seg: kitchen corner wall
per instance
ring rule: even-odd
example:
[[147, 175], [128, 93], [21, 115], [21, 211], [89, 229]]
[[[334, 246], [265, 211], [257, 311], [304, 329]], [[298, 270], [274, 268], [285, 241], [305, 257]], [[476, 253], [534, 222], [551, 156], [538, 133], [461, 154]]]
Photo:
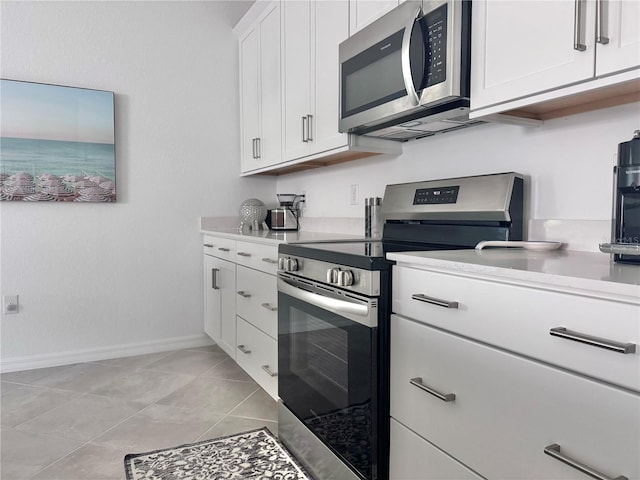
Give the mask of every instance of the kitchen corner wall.
[[249, 197], [275, 198], [275, 179], [239, 177], [238, 49], [224, 2], [39, 2], [1, 1], [0, 6], [1, 35], [0, 75], [4, 78], [115, 91], [118, 203], [110, 204], [1, 203], [0, 243], [2, 295], [20, 294], [20, 314], [1, 316], [1, 363], [4, 370], [57, 364], [203, 343], [202, 255], [199, 216], [235, 216], [241, 201]]
[[[395, 157], [377, 156], [332, 167], [309, 170], [301, 173], [278, 177], [278, 192], [306, 193], [304, 216], [308, 225], [317, 224], [316, 218], [331, 217], [364, 217], [363, 198], [383, 195], [386, 184], [512, 171], [525, 174], [528, 198], [525, 211], [534, 240], [545, 234], [551, 239], [568, 242], [577, 249], [597, 251], [597, 241], [608, 240], [610, 227], [613, 173], [619, 142], [631, 140], [634, 130], [640, 128], [640, 103], [630, 104], [547, 121], [535, 128], [496, 124], [486, 124], [406, 143], [402, 155]], [[360, 204], [355, 206], [350, 204], [350, 187], [353, 183], [359, 186]], [[572, 236], [592, 235], [594, 238], [568, 238]]]

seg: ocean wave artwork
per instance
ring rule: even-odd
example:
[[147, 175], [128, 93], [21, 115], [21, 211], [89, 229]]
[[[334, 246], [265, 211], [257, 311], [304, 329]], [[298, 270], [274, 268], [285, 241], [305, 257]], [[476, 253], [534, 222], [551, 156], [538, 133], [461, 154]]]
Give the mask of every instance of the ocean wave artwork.
[[36, 202], [45, 201], [68, 202], [116, 202], [116, 174], [114, 120], [114, 92], [1, 79], [0, 84], [0, 201], [17, 201]]

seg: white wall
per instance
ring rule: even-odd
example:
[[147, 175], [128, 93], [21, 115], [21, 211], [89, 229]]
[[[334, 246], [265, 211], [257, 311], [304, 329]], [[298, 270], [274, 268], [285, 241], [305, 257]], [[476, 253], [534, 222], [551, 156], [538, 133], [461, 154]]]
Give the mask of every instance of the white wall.
[[[640, 103], [626, 105], [548, 121], [535, 129], [508, 125], [488, 124], [405, 143], [403, 154], [397, 157], [372, 157], [328, 168], [322, 168], [285, 176], [278, 177], [278, 192], [307, 192], [304, 215], [308, 218], [319, 217], [360, 217], [364, 216], [363, 197], [383, 196], [385, 185], [396, 183], [511, 171], [516, 171], [526, 175], [529, 188], [529, 200], [526, 213], [527, 218], [534, 220], [610, 220], [612, 192], [612, 168], [615, 163], [618, 143], [630, 140], [635, 129], [640, 128]], [[359, 184], [360, 205], [350, 206], [350, 188], [352, 184]]]
[[239, 131], [237, 81], [237, 41], [231, 30], [228, 5], [217, 2], [1, 2], [1, 77], [5, 78], [115, 91], [118, 204], [70, 204], [6, 202], [1, 203], [1, 294], [20, 294], [21, 313], [3, 316], [0, 323], [3, 368], [36, 365], [38, 361], [57, 363], [88, 355], [111, 355], [115, 350], [163, 348], [175, 341], [202, 341], [203, 307], [201, 237], [198, 230], [200, 216], [234, 216], [242, 200], [251, 197], [275, 198], [275, 181], [270, 178], [239, 178]]

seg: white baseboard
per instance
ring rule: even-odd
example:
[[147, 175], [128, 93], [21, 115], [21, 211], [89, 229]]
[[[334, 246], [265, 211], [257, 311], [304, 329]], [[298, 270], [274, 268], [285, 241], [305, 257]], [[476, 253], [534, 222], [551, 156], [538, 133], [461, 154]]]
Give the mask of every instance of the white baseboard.
[[196, 335], [170, 338], [166, 339], [96, 348], [70, 351], [39, 355], [32, 355], [2, 359], [0, 363], [0, 372], [4, 373], [80, 363], [153, 353], [212, 345], [212, 341], [207, 335]]

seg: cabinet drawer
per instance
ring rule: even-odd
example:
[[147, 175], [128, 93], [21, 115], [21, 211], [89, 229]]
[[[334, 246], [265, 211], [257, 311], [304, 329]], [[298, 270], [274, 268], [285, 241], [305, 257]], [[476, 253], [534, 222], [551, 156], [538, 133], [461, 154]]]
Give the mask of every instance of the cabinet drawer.
[[[608, 300], [487, 281], [404, 267], [394, 267], [393, 312], [450, 331], [635, 390], [640, 390], [640, 306]], [[635, 353], [622, 353], [549, 334], [552, 330], [560, 327], [584, 335], [625, 345], [635, 345]], [[457, 308], [449, 308], [414, 299], [415, 294], [458, 303]]]
[[[392, 314], [391, 325], [391, 416], [407, 426], [481, 475], [493, 479], [585, 479], [583, 473], [544, 453], [545, 447], [559, 443], [562, 453], [612, 478], [622, 474], [630, 479], [640, 477], [640, 397], [636, 394], [600, 383], [456, 336]], [[445, 401], [410, 382], [432, 388], [438, 394], [454, 394], [456, 398]]]
[[276, 400], [278, 399], [277, 390], [278, 385], [277, 378], [277, 367], [278, 363], [277, 354], [277, 342], [241, 318], [237, 316], [237, 343], [238, 343], [236, 359], [237, 363], [268, 393]]
[[242, 265], [252, 268], [274, 275], [277, 273], [278, 249], [276, 245], [269, 245], [246, 242], [237, 242], [236, 263]]
[[480, 480], [481, 478], [461, 464], [392, 418], [390, 422], [390, 480]]
[[203, 238], [203, 247], [205, 255], [209, 255], [235, 262], [236, 252], [236, 241], [231, 239], [216, 237], [205, 235]]
[[277, 277], [239, 265], [237, 266], [236, 301], [236, 311], [238, 315], [273, 338], [277, 338]]

